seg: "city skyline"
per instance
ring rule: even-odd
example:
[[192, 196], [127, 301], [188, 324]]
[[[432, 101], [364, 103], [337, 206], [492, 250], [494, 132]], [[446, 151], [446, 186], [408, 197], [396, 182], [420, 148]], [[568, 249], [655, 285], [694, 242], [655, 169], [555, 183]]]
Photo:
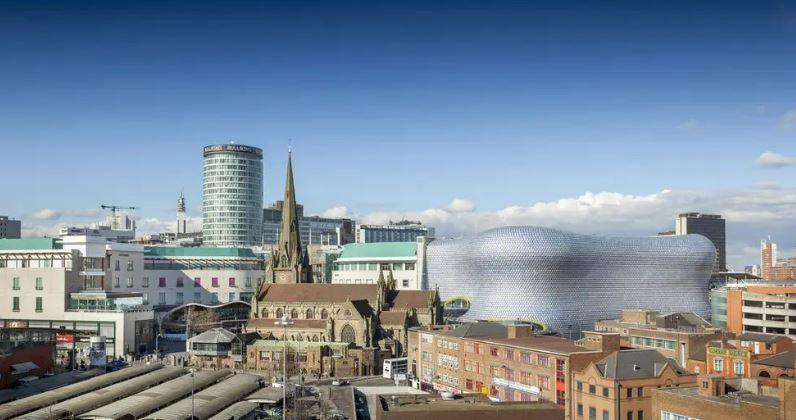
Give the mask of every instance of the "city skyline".
[[405, 217], [435, 226], [439, 236], [467, 233], [502, 225], [533, 224], [584, 233], [645, 235], [672, 229], [675, 214], [688, 211], [722, 214], [727, 220], [728, 263], [736, 269], [759, 261], [759, 240], [771, 234], [784, 255], [795, 247], [786, 235], [794, 229], [796, 101], [788, 70], [796, 64], [794, 10], [783, 4], [723, 4], [720, 10], [703, 5], [625, 6], [615, 10], [571, 4], [512, 7], [497, 3], [456, 9], [446, 3], [418, 7], [377, 4], [365, 9], [351, 5], [239, 3], [233, 11], [210, 2], [186, 11], [170, 5], [120, 3], [113, 6], [84, 2], [49, 11], [35, 3], [5, 3], [0, 14], [0, 34], [13, 41], [1, 47], [5, 75], [0, 105], [4, 152], [13, 157], [0, 170], [4, 179], [25, 179], [6, 188], [1, 213], [22, 219], [26, 235], [52, 234], [59, 224], [85, 224], [101, 220], [100, 203], [138, 206], [136, 215], [141, 233], [175, 228], [176, 198], [184, 190], [193, 227], [201, 213], [201, 147], [230, 140], [264, 148], [264, 205], [279, 199], [287, 147], [294, 149], [298, 198], [309, 214], [346, 215], [370, 223]]

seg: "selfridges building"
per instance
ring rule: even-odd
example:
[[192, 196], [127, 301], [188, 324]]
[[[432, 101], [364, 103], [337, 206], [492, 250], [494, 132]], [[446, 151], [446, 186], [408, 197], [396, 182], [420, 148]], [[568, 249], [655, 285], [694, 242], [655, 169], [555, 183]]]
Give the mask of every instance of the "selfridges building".
[[662, 311], [691, 311], [705, 317], [709, 317], [708, 285], [716, 251], [710, 240], [698, 235], [640, 237], [607, 237], [577, 234], [542, 227], [523, 226], [496, 228], [462, 239], [433, 241], [427, 247], [426, 286], [430, 288], [438, 287], [442, 300], [469, 304], [467, 311], [451, 311], [464, 320], [487, 319], [517, 319], [534, 322], [565, 335], [593, 329], [594, 320], [618, 318], [623, 308], [650, 308]]

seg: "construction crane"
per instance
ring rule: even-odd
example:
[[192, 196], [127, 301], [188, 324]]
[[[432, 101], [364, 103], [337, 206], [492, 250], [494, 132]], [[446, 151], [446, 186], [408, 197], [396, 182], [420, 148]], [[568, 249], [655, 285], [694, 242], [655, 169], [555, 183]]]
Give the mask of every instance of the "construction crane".
[[135, 210], [136, 207], [129, 206], [125, 206], [109, 205], [101, 204], [100, 207], [104, 210], [110, 210], [112, 219], [111, 220], [113, 229], [119, 228], [117, 226], [117, 210]]

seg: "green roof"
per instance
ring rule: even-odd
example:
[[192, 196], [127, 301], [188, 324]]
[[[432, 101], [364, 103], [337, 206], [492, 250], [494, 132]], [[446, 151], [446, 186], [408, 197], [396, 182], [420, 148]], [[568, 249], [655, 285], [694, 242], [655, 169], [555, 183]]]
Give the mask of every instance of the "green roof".
[[145, 247], [145, 256], [158, 257], [239, 257], [256, 258], [256, 256], [250, 248], [218, 247], [181, 247], [156, 246], [152, 247]]
[[3, 238], [5, 239], [0, 239], [0, 250], [51, 250], [62, 249], [60, 239], [52, 238], [34, 238], [12, 239]]
[[324, 342], [302, 341], [290, 341], [292, 340], [285, 341], [279, 340], [259, 339], [248, 345], [263, 348], [277, 348], [282, 349], [286, 344], [290, 349], [317, 347], [321, 347], [325, 346], [332, 347], [338, 347], [340, 346], [347, 347], [350, 343], [342, 342]]
[[417, 246], [416, 242], [379, 242], [375, 243], [358, 243], [345, 245], [342, 253], [339, 259], [360, 258], [385, 258], [408, 257], [415, 257], [417, 252]]

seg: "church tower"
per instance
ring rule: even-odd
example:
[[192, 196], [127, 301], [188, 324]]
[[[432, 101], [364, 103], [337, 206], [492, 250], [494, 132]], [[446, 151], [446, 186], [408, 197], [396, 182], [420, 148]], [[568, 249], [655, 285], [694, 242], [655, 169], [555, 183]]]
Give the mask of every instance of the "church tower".
[[309, 283], [312, 279], [312, 273], [308, 261], [308, 255], [302, 247], [300, 239], [299, 224], [294, 186], [291, 155], [289, 151], [287, 166], [286, 180], [279, 241], [272, 251], [266, 270], [264, 285], [268, 283]]

